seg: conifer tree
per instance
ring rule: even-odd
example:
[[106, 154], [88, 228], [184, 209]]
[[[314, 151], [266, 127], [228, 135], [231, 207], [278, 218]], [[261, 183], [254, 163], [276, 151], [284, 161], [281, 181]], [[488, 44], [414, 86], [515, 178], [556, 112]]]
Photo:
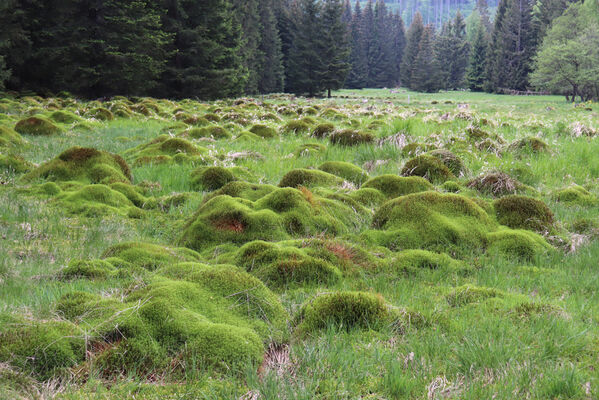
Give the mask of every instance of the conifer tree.
[[393, 31], [390, 18], [386, 8], [385, 4], [382, 0], [378, 0], [374, 9], [374, 24], [373, 29], [372, 42], [369, 48], [369, 82], [368, 87], [379, 88], [393, 86], [397, 80], [396, 76], [395, 57], [393, 46], [394, 42]]
[[420, 43], [424, 29], [424, 26], [422, 21], [422, 17], [420, 13], [416, 13], [406, 35], [406, 44], [402, 60], [400, 71], [401, 85], [405, 87], [412, 87], [411, 80], [414, 69], [414, 63], [418, 55]]
[[264, 56], [260, 48], [262, 26], [258, 6], [258, 0], [232, 0], [233, 10], [235, 18], [235, 23], [241, 27], [242, 37], [241, 47], [239, 47], [243, 65], [247, 72], [247, 78], [244, 92], [250, 94], [254, 94], [258, 92], [258, 87], [260, 76], [260, 71], [263, 61]]
[[282, 45], [277, 26], [276, 18], [273, 11], [274, 7], [273, 0], [260, 0], [259, 7], [260, 22], [262, 28], [259, 49], [262, 57], [258, 67], [258, 91], [261, 93], [270, 93], [283, 91], [284, 68], [282, 62]]
[[441, 74], [442, 86], [446, 89], [457, 89], [463, 87], [465, 73], [468, 65], [468, 55], [469, 47], [466, 39], [465, 22], [459, 11], [453, 21], [445, 24], [435, 44], [436, 54], [439, 63], [443, 65]]
[[419, 46], [418, 53], [414, 61], [412, 76], [410, 80], [410, 88], [416, 91], [425, 92], [433, 92], [438, 91], [440, 87], [439, 70], [439, 66], [436, 59], [433, 46], [435, 40], [434, 27], [428, 24], [423, 30]]
[[350, 62], [351, 66], [350, 71], [346, 80], [346, 87], [351, 88], [358, 89], [366, 87], [368, 70], [367, 67], [367, 59], [365, 39], [363, 33], [363, 24], [362, 20], [363, 14], [359, 1], [356, 1], [350, 29]]
[[323, 0], [320, 28], [322, 31], [322, 40], [323, 47], [321, 50], [322, 59], [324, 63], [322, 73], [320, 78], [322, 87], [326, 90], [329, 98], [331, 97], [331, 90], [335, 90], [341, 88], [345, 82], [350, 66], [347, 60], [350, 51], [347, 39], [347, 26], [343, 21], [343, 3], [339, 0]]
[[306, 94], [310, 97], [320, 93], [323, 89], [321, 81], [325, 63], [322, 57], [322, 51], [324, 44], [320, 27], [320, 4], [318, 0], [300, 0], [298, 4], [298, 10], [297, 21], [293, 35], [292, 47], [289, 56], [288, 75], [288, 87], [291, 92], [298, 94]]
[[348, 27], [348, 34], [349, 32], [349, 27], [352, 21], [353, 16], [352, 7], [350, 1], [351, 0], [345, 0], [343, 6], [342, 22]]
[[470, 49], [469, 64], [466, 76], [467, 86], [470, 90], [478, 92], [484, 90], [485, 76], [485, 67], [488, 44], [487, 37], [485, 30], [484, 24], [480, 23], [475, 26], [474, 39]]
[[394, 75], [393, 86], [398, 85], [400, 81], [401, 68], [401, 64], [403, 55], [405, 49], [406, 43], [405, 29], [403, 21], [399, 13], [394, 13], [392, 17], [392, 31], [393, 39], [392, 43], [393, 55], [392, 53], [394, 68]]

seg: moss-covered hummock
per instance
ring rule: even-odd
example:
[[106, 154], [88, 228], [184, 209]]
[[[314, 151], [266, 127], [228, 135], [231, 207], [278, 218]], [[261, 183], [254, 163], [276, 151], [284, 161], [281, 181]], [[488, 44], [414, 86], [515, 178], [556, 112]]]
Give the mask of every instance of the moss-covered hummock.
[[318, 170], [306, 169], [294, 169], [285, 174], [279, 183], [279, 187], [291, 187], [295, 188], [301, 186], [307, 187], [322, 186], [338, 186], [343, 184], [343, 179], [330, 173]]
[[202, 138], [227, 139], [233, 136], [224, 128], [220, 126], [214, 125], [197, 128], [192, 128], [182, 131], [180, 135], [185, 137], [189, 137], [197, 139]]
[[554, 220], [553, 212], [548, 208], [546, 204], [539, 200], [525, 196], [511, 195], [500, 198], [493, 203], [497, 218], [499, 223], [514, 229], [527, 229], [539, 232], [550, 232], [553, 230]]
[[442, 149], [438, 149], [430, 152], [428, 154], [439, 159], [449, 170], [452, 174], [458, 177], [465, 176], [467, 169], [461, 159], [453, 153], [447, 150]]
[[17, 133], [24, 135], [39, 136], [49, 136], [61, 133], [62, 129], [55, 125], [49, 120], [43, 117], [39, 116], [33, 116], [28, 118], [20, 120], [15, 126], [14, 129]]
[[192, 172], [192, 185], [195, 189], [200, 190], [213, 191], [219, 189], [225, 185], [238, 179], [231, 170], [230, 168], [213, 166], [209, 167], [200, 167]]
[[56, 123], [71, 124], [76, 122], [81, 121], [81, 118], [77, 115], [71, 112], [62, 110], [58, 110], [50, 114], [50, 119]]
[[251, 127], [249, 131], [263, 138], [272, 138], [278, 136], [278, 135], [277, 131], [273, 128], [266, 125], [261, 124], [257, 124]]
[[351, 182], [359, 186], [360, 185], [368, 180], [368, 174], [363, 170], [359, 167], [353, 164], [347, 162], [339, 161], [328, 161], [319, 166], [318, 169], [323, 171], [340, 177], [347, 181]]
[[256, 240], [270, 241], [287, 239], [291, 236], [307, 236], [320, 234], [335, 235], [346, 229], [340, 218], [350, 219], [357, 214], [349, 207], [338, 201], [318, 198], [307, 191], [302, 191], [292, 188], [279, 188], [254, 201], [224, 195], [213, 197], [201, 206], [195, 214], [188, 222], [180, 240], [181, 244], [187, 247], [200, 250], [211, 244], [231, 242], [240, 244]]
[[434, 183], [439, 182], [441, 183], [456, 177], [454, 175], [441, 159], [435, 156], [427, 155], [420, 155], [406, 162], [401, 172], [402, 176], [420, 176]]
[[13, 173], [23, 173], [28, 171], [33, 168], [33, 164], [32, 164], [20, 156], [16, 155], [8, 154], [6, 155], [0, 154], [0, 172], [7, 171]]
[[525, 230], [518, 230], [504, 229], [496, 232], [492, 232], [487, 235], [488, 246], [486, 251], [491, 255], [495, 255], [518, 260], [530, 261], [543, 254], [550, 252], [552, 248], [543, 237], [536, 233]]
[[340, 271], [329, 262], [310, 256], [302, 249], [295, 247], [275, 244], [262, 241], [255, 241], [246, 244], [240, 249], [237, 255], [237, 264], [260, 279], [268, 284], [276, 287], [287, 286], [295, 284], [327, 284], [337, 282], [341, 275]]
[[43, 164], [23, 177], [24, 182], [29, 182], [38, 179], [43, 179], [51, 181], [77, 181], [84, 184], [97, 183], [107, 184], [117, 182], [131, 182], [131, 174], [129, 166], [120, 156], [91, 148], [73, 147], [61, 153], [57, 158]]
[[0, 126], [0, 147], [18, 147], [26, 144], [26, 141], [16, 132], [14, 130], [4, 126]]
[[312, 136], [316, 138], [323, 138], [335, 131], [335, 125], [331, 123], [324, 123], [318, 125], [314, 128], [312, 132]]
[[374, 136], [369, 133], [351, 129], [345, 129], [343, 130], [335, 131], [328, 136], [329, 140], [332, 144], [335, 144], [343, 146], [356, 146], [362, 144], [368, 144], [374, 142]]
[[102, 121], [110, 121], [114, 119], [114, 117], [113, 113], [109, 110], [105, 108], [101, 107], [97, 107], [88, 111], [85, 113], [85, 117], [90, 118], [91, 118]]
[[424, 178], [415, 176], [411, 177], [403, 177], [387, 174], [389, 175], [381, 175], [367, 181], [362, 185], [362, 189], [368, 188], [375, 189], [383, 193], [386, 198], [389, 199], [413, 193], [429, 191], [434, 189], [433, 185]]
[[207, 149], [196, 146], [192, 143], [180, 137], [171, 137], [167, 135], [161, 135], [146, 144], [142, 144], [134, 148], [127, 150], [124, 154], [127, 159], [134, 162], [134, 164], [139, 165], [151, 163], [158, 163], [171, 162], [180, 160], [197, 161], [204, 161], [202, 155], [208, 153]]
[[467, 273], [473, 269], [460, 261], [454, 259], [444, 253], [436, 253], [424, 250], [416, 249], [411, 250], [405, 250], [398, 253], [391, 263], [391, 267], [394, 271], [398, 271], [410, 273], [415, 271], [424, 270], [443, 270], [449, 272]]
[[555, 201], [568, 204], [585, 206], [597, 204], [598, 201], [596, 197], [592, 195], [589, 191], [584, 188], [576, 185], [556, 191], [553, 195]]
[[549, 146], [545, 142], [538, 138], [534, 137], [525, 137], [525, 138], [517, 140], [512, 143], [508, 147], [508, 151], [517, 153], [521, 152], [538, 153], [545, 153], [549, 151]]
[[395, 318], [382, 296], [366, 292], [335, 292], [321, 295], [311, 300], [302, 307], [299, 318], [300, 323], [297, 329], [302, 333], [310, 333], [326, 327], [332, 325], [347, 329], [356, 328], [364, 328], [377, 329], [391, 324]]
[[478, 191], [483, 194], [499, 197], [511, 194], [514, 194], [525, 189], [525, 187], [522, 183], [503, 172], [489, 172], [491, 173], [484, 174], [468, 182], [467, 186]]
[[310, 129], [310, 125], [307, 123], [301, 120], [293, 120], [288, 122], [281, 128], [281, 129], [283, 133], [287, 133], [302, 134], [308, 132]]
[[104, 251], [101, 258], [105, 260], [110, 260], [112, 264], [119, 264], [119, 260], [128, 265], [149, 270], [153, 270], [173, 264], [185, 262], [199, 262], [201, 258], [199, 254], [194, 251], [187, 248], [174, 247], [142, 242], [127, 242], [112, 246]]

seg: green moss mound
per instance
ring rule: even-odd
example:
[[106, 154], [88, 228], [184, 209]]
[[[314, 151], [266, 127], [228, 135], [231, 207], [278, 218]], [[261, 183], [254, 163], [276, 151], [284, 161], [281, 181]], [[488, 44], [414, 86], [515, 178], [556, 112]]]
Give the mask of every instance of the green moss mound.
[[104, 279], [110, 277], [116, 272], [116, 268], [109, 262], [102, 260], [72, 260], [68, 265], [60, 271], [58, 275], [60, 279], [79, 279], [83, 278], [88, 279]]
[[58, 123], [71, 124], [76, 122], [81, 121], [81, 118], [75, 114], [71, 112], [62, 110], [58, 110], [49, 115], [51, 120]]
[[467, 305], [473, 303], [479, 303], [492, 298], [499, 298], [504, 297], [504, 293], [492, 288], [482, 287], [478, 287], [470, 285], [465, 285], [456, 288], [447, 295], [445, 297], [448, 303], [453, 307], [458, 307]]
[[420, 176], [434, 183], [437, 182], [443, 182], [455, 178], [454, 174], [449, 169], [440, 158], [428, 155], [420, 155], [406, 162], [401, 172], [402, 176]]
[[92, 327], [101, 352], [91, 355], [102, 376], [117, 376], [125, 373], [145, 377], [161, 371], [177, 372], [172, 370], [173, 364], [184, 370], [198, 368], [238, 373], [251, 364], [255, 367], [261, 362], [265, 346], [270, 340], [279, 341], [285, 340], [287, 315], [278, 298], [256, 278], [230, 265], [211, 266], [197, 263], [169, 264], [157, 272], [156, 279], [147, 286], [135, 289], [121, 301], [77, 292], [63, 297], [58, 304], [59, 312], [76, 323]]
[[548, 208], [546, 204], [539, 200], [525, 196], [511, 195], [500, 198], [493, 203], [498, 222], [503, 225], [516, 229], [527, 229], [539, 232], [552, 232], [554, 224], [554, 216], [552, 211]]
[[329, 135], [329, 141], [333, 144], [344, 146], [355, 146], [363, 144], [369, 144], [374, 142], [374, 137], [372, 134], [355, 130], [349, 129], [343, 129], [345, 130], [335, 131]]
[[170, 162], [175, 161], [182, 157], [188, 160], [203, 160], [202, 155], [207, 153], [207, 149], [195, 146], [194, 144], [182, 138], [176, 137], [171, 137], [167, 135], [161, 135], [149, 142], [128, 150], [124, 154], [128, 160], [133, 160], [134, 164], [139, 165], [154, 163]]
[[261, 124], [257, 124], [253, 126], [252, 127], [249, 131], [263, 138], [273, 138], [277, 136], [279, 136], [278, 135], [277, 131], [273, 128], [266, 125]]
[[213, 191], [219, 189], [225, 185], [238, 179], [229, 168], [214, 166], [212, 167], [206, 167], [200, 168], [192, 172], [192, 187], [208, 191]]
[[391, 263], [391, 268], [396, 271], [408, 272], [408, 273], [421, 270], [442, 270], [450, 272], [459, 272], [463, 273], [471, 271], [471, 268], [462, 262], [454, 259], [445, 253], [436, 253], [424, 250], [416, 249], [405, 250], [397, 254], [397, 256]]
[[289, 133], [300, 134], [307, 133], [310, 129], [310, 125], [304, 121], [300, 120], [292, 120], [283, 125], [281, 129], [283, 133]]
[[360, 185], [368, 180], [369, 177], [367, 173], [359, 167], [353, 164], [347, 162], [337, 161], [330, 161], [324, 163], [317, 168], [323, 171], [340, 177], [347, 181], [351, 182], [359, 186]]
[[185, 262], [200, 262], [200, 255], [196, 252], [187, 248], [174, 247], [142, 242], [127, 242], [112, 246], [104, 251], [101, 258], [105, 260], [110, 259], [114, 265], [115, 260], [120, 260], [134, 267], [146, 269], [151, 271], [168, 265]]
[[366, 292], [336, 292], [321, 295], [313, 299], [303, 306], [301, 311], [300, 318], [301, 322], [298, 327], [298, 330], [305, 333], [314, 332], [332, 325], [347, 329], [356, 328], [368, 328], [375, 329], [393, 323], [393, 314], [381, 296]]
[[295, 284], [329, 284], [338, 281], [341, 276], [340, 271], [330, 263], [307, 255], [304, 250], [293, 247], [279, 245], [262, 241], [255, 241], [246, 244], [240, 249], [236, 257], [238, 265], [268, 284], [277, 287], [284, 287]]
[[228, 183], [219, 189], [207, 195], [203, 199], [203, 204], [214, 197], [222, 195], [227, 195], [232, 197], [236, 197], [252, 201], [255, 201], [278, 189], [276, 186], [263, 184], [256, 184], [240, 181], [233, 181]]
[[135, 217], [139, 216], [140, 211], [126, 196], [119, 192], [111, 189], [108, 185], [96, 184], [94, 185], [86, 185], [79, 189], [62, 193], [57, 196], [55, 200], [66, 212], [73, 214], [78, 214], [89, 217], [95, 217], [113, 215], [131, 216]]
[[331, 123], [324, 123], [316, 126], [313, 130], [311, 136], [317, 138], [324, 138], [328, 136], [330, 134], [335, 131], [335, 127], [336, 126]]
[[463, 196], [452, 194], [442, 194], [434, 192], [423, 192], [404, 196], [388, 201], [376, 210], [373, 220], [373, 227], [385, 230], [379, 233], [365, 232], [370, 239], [393, 250], [410, 249], [418, 248], [458, 254], [483, 248], [486, 240], [486, 233], [494, 228], [494, 223], [484, 210], [471, 200]]
[[324, 186], [339, 186], [343, 184], [343, 179], [340, 178], [334, 175], [323, 171], [307, 169], [294, 169], [285, 174], [279, 183], [279, 187], [293, 187], [293, 188], [301, 186], [307, 187]]
[[40, 136], [49, 136], [59, 134], [63, 131], [59, 127], [55, 125], [49, 120], [43, 117], [37, 116], [32, 116], [18, 121], [14, 128], [16, 132], [23, 135]]
[[69, 149], [60, 154], [57, 158], [43, 164], [23, 177], [24, 182], [29, 182], [38, 179], [43, 179], [51, 181], [77, 181], [81, 183], [87, 184], [123, 182], [128, 183], [131, 181], [131, 172], [129, 166], [120, 156], [91, 148], [85, 148], [76, 146]]
[[508, 151], [513, 152], [543, 153], [547, 153], [549, 150], [549, 146], [545, 142], [538, 138], [534, 137], [525, 137], [525, 138], [517, 140], [512, 143], [508, 146]]
[[0, 154], [0, 171], [4, 171], [12, 173], [24, 173], [32, 169], [33, 165], [20, 156], [11, 154], [5, 155]]
[[428, 155], [438, 158], [449, 170], [452, 174], [458, 177], [464, 176], [467, 172], [467, 169], [464, 164], [460, 158], [450, 151], [442, 149], [437, 149], [439, 150], [434, 150], [428, 153]]
[[551, 251], [552, 248], [543, 237], [533, 232], [525, 230], [500, 230], [500, 231], [489, 233], [487, 237], [488, 243], [487, 252], [492, 255], [496, 255], [517, 260], [531, 261], [538, 257]]
[[499, 197], [516, 193], [525, 189], [524, 185], [517, 180], [502, 172], [489, 172], [491, 173], [484, 174], [468, 182], [467, 187], [474, 189], [483, 194]]
[[255, 202], [223, 195], [214, 197], [202, 205], [188, 222], [180, 239], [181, 244], [190, 248], [200, 250], [211, 244], [228, 242], [240, 244], [257, 240], [273, 241], [286, 239], [292, 236], [307, 236], [322, 233], [334, 235], [347, 230], [340, 219], [354, 218], [355, 212], [349, 207], [339, 202], [319, 198], [309, 192], [290, 188], [278, 188]]
[[593, 205], [597, 203], [597, 198], [584, 188], [580, 186], [574, 186], [562, 189], [555, 192], [552, 197], [555, 201], [568, 204], [575, 205], [579, 205], [584, 206]]
[[415, 176], [411, 177], [402, 177], [395, 175], [387, 174], [389, 175], [381, 175], [367, 181], [362, 185], [362, 189], [369, 188], [376, 189], [382, 193], [383, 193], [386, 198], [389, 199], [409, 194], [427, 191], [434, 190], [433, 185], [424, 178]]
[[0, 126], [0, 147], [17, 147], [25, 145], [26, 141], [16, 132], [14, 130], [4, 126]]
[[218, 126], [205, 126], [207, 127], [196, 128], [192, 128], [184, 131], [180, 134], [183, 136], [199, 139], [199, 138], [203, 138], [226, 139], [233, 137], [225, 128]]
[[356, 201], [360, 204], [366, 207], [371, 207], [380, 205], [389, 199], [384, 193], [377, 189], [371, 188], [365, 188], [363, 187], [348, 194], [348, 196], [352, 199]]
[[26, 321], [16, 317], [0, 315], [0, 362], [7, 363], [25, 372], [34, 374], [42, 380], [47, 380], [58, 374], [64, 373], [69, 368], [74, 366], [85, 359], [85, 344], [84, 337], [74, 324], [63, 321], [50, 321], [44, 322]]
[[97, 108], [92, 109], [85, 113], [85, 117], [90, 118], [91, 118], [102, 121], [111, 121], [115, 118], [114, 117], [113, 113], [109, 110], [105, 108], [101, 107], [97, 107]]
[[295, 157], [299, 157], [314, 156], [322, 154], [327, 150], [326, 146], [322, 144], [318, 143], [305, 143], [296, 148], [293, 153]]

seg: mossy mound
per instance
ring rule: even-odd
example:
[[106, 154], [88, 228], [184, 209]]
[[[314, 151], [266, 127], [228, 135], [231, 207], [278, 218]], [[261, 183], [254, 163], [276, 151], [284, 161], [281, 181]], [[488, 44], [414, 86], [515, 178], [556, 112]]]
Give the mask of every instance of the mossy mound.
[[336, 130], [335, 125], [334, 125], [330, 123], [324, 123], [316, 126], [313, 130], [311, 136], [317, 138], [322, 138], [326, 137], [330, 134]]
[[472, 286], [473, 285], [464, 285], [454, 289], [448, 294], [445, 297], [448, 303], [453, 307], [464, 306], [473, 303], [479, 303], [492, 298], [501, 298], [505, 296], [503, 292], [497, 290], [492, 288]]
[[0, 147], [17, 147], [25, 145], [26, 141], [16, 132], [14, 130], [4, 126], [0, 126]]
[[460, 158], [450, 151], [442, 149], [432, 150], [428, 155], [438, 158], [449, 170], [452, 174], [458, 177], [464, 176], [467, 172], [467, 169], [464, 164]]
[[493, 205], [496, 213], [497, 219], [499, 223], [514, 229], [527, 229], [539, 232], [552, 232], [554, 224], [554, 216], [552, 211], [548, 208], [546, 204], [539, 200], [525, 196], [509, 195], [496, 200]]
[[346, 329], [359, 328], [377, 329], [393, 323], [395, 316], [386, 303], [382, 296], [366, 292], [348, 292], [325, 293], [309, 301], [302, 307], [299, 318], [300, 323], [297, 328], [300, 333], [308, 333], [317, 331], [331, 325]]
[[495, 232], [489, 233], [487, 237], [488, 242], [487, 253], [513, 259], [529, 261], [552, 250], [552, 248], [543, 237], [536, 233], [525, 230], [510, 230], [506, 229]]
[[238, 180], [234, 173], [229, 168], [214, 166], [209, 167], [200, 167], [192, 172], [192, 187], [197, 190], [213, 191], [219, 189], [229, 183]]
[[335, 131], [328, 136], [330, 143], [343, 146], [355, 146], [363, 144], [368, 144], [373, 143], [375, 138], [372, 134], [356, 130], [348, 129], [343, 130]]
[[40, 380], [46, 380], [62, 373], [66, 373], [67, 369], [85, 360], [85, 343], [84, 336], [74, 324], [64, 321], [49, 321], [45, 322], [29, 321], [8, 315], [0, 315], [0, 362], [9, 364], [25, 372], [35, 374]]
[[201, 206], [195, 214], [188, 222], [180, 240], [181, 244], [190, 248], [200, 250], [211, 244], [230, 242], [240, 244], [256, 240], [270, 241], [288, 239], [290, 235], [301, 237], [325, 233], [329, 235], [339, 234], [347, 229], [339, 220], [340, 217], [351, 218], [356, 214], [351, 208], [338, 201], [318, 198], [309, 192], [290, 188], [278, 188], [256, 201], [251, 201], [224, 195], [214, 197]]
[[459, 195], [451, 194], [442, 194], [435, 192], [423, 192], [403, 196], [389, 201], [376, 210], [373, 221], [373, 227], [384, 231], [365, 231], [365, 237], [369, 240], [394, 250], [411, 249], [425, 249], [458, 254], [483, 248], [486, 242], [486, 234], [495, 228], [495, 224], [485, 211], [470, 199]]
[[118, 215], [136, 217], [141, 216], [141, 212], [125, 195], [102, 184], [95, 184], [81, 187], [80, 189], [64, 192], [58, 195], [55, 200], [65, 211], [71, 214], [77, 214], [89, 217], [95, 217], [113, 215]]
[[292, 120], [283, 125], [281, 129], [283, 133], [289, 133], [300, 134], [307, 133], [310, 129], [310, 125], [304, 121], [300, 120]]
[[424, 178], [415, 176], [413, 177], [402, 177], [395, 175], [388, 174], [375, 177], [367, 181], [362, 185], [362, 189], [368, 188], [375, 189], [383, 193], [386, 198], [389, 199], [409, 194], [433, 190], [435, 189], [432, 184]]
[[114, 117], [113, 113], [109, 110], [105, 108], [101, 107], [97, 107], [88, 111], [85, 113], [85, 117], [90, 118], [91, 118], [102, 121], [110, 121], [114, 119]]
[[273, 128], [266, 125], [261, 124], [257, 124], [251, 127], [249, 131], [263, 138], [273, 138], [277, 136], [279, 136], [278, 135], [277, 131]]
[[72, 279], [105, 279], [115, 274], [116, 268], [109, 262], [102, 260], [72, 260], [69, 264], [58, 273], [58, 278], [67, 280]]
[[318, 143], [305, 143], [296, 148], [293, 153], [295, 157], [299, 157], [312, 156], [319, 155], [325, 153], [327, 149], [325, 145]]
[[53, 121], [58, 123], [71, 124], [76, 122], [81, 121], [81, 118], [77, 115], [71, 112], [62, 110], [58, 110], [60, 111], [55, 111], [51, 114], [50, 115], [50, 119]]
[[454, 181], [445, 181], [441, 186], [442, 189], [447, 192], [453, 193], [457, 193], [461, 191], [462, 187], [458, 182]]
[[419, 176], [424, 178], [431, 182], [443, 182], [455, 178], [454, 174], [449, 169], [441, 160], [440, 158], [428, 155], [420, 155], [406, 162], [401, 172], [402, 176]]
[[580, 186], [573, 186], [568, 188], [562, 189], [555, 192], [552, 197], [556, 201], [568, 204], [572, 204], [584, 206], [592, 205], [597, 204], [597, 198], [584, 188]]
[[149, 270], [155, 270], [173, 264], [185, 262], [199, 262], [201, 258], [198, 253], [187, 248], [174, 247], [142, 242], [127, 242], [112, 246], [105, 250], [101, 257], [104, 260], [110, 260], [112, 264], [119, 264], [119, 260], [124, 264], [130, 265], [137, 268], [141, 268]]
[[545, 142], [538, 138], [534, 137], [525, 137], [525, 138], [517, 140], [511, 143], [508, 147], [508, 151], [513, 152], [519, 153], [523, 152], [534, 153], [545, 153], [549, 152], [549, 146]]
[[341, 276], [340, 271], [330, 263], [307, 255], [305, 251], [298, 248], [260, 241], [255, 241], [246, 244], [240, 249], [236, 257], [237, 264], [269, 285], [280, 287], [284, 287], [294, 284], [329, 284], [338, 281]]
[[525, 187], [522, 183], [503, 172], [489, 172], [471, 180], [467, 183], [467, 187], [474, 189], [483, 194], [499, 197], [517, 193], [525, 188]]
[[437, 148], [433, 145], [413, 142], [406, 145], [401, 149], [402, 156], [407, 157], [412, 157], [428, 152], [435, 150]]
[[40, 136], [49, 136], [58, 134], [62, 132], [62, 131], [59, 127], [55, 125], [49, 120], [43, 117], [39, 116], [34, 116], [27, 118], [23, 119], [17, 122], [14, 128], [16, 132], [23, 135]]
[[363, 206], [368, 207], [372, 207], [380, 205], [389, 199], [384, 193], [377, 189], [371, 188], [365, 188], [363, 187], [348, 194], [348, 196], [352, 199], [356, 201]]
[[176, 161], [182, 159], [190, 161], [196, 160], [203, 161], [202, 155], [208, 153], [207, 149], [196, 146], [190, 142], [182, 138], [175, 137], [171, 137], [167, 135], [161, 135], [149, 142], [128, 150], [124, 154], [126, 158], [133, 161], [135, 165], [141, 165], [151, 163], [160, 163]]
[[279, 187], [291, 187], [295, 188], [301, 186], [307, 187], [324, 186], [330, 187], [331, 186], [339, 186], [343, 184], [343, 180], [337, 176], [320, 170], [302, 169], [294, 169], [285, 174], [279, 183]]
[[252, 201], [255, 201], [278, 189], [276, 186], [263, 184], [256, 184], [240, 181], [233, 181], [228, 183], [219, 189], [207, 195], [203, 199], [203, 204], [214, 197], [221, 195], [227, 195], [232, 197], [236, 197]]
[[244, 132], [240, 132], [236, 137], [235, 135], [234, 141], [247, 142], [256, 142], [261, 141], [264, 139], [259, 136], [255, 134], [248, 131], [242, 131]]
[[233, 137], [225, 128], [219, 126], [213, 125], [215, 126], [209, 126], [198, 128], [192, 128], [184, 131], [179, 135], [196, 139], [203, 138], [226, 139]]
[[367, 173], [359, 167], [353, 164], [347, 162], [337, 161], [330, 161], [324, 163], [318, 167], [318, 169], [331, 174], [335, 175], [355, 184], [358, 186], [367, 181], [369, 177]]
[[409, 273], [416, 272], [420, 270], [441, 270], [449, 272], [457, 272], [464, 273], [469, 272], [473, 269], [460, 261], [456, 260], [444, 253], [436, 253], [424, 250], [415, 249], [401, 251], [391, 262], [391, 269], [395, 271], [405, 272]]
[[10, 154], [6, 155], [0, 154], [0, 172], [6, 171], [12, 173], [24, 173], [31, 170], [34, 165], [27, 161], [23, 158], [17, 155]]
[[173, 372], [173, 364], [182, 372], [200, 367], [223, 372], [241, 373], [246, 366], [259, 366], [267, 341], [284, 341], [287, 315], [278, 298], [256, 278], [232, 266], [226, 265], [211, 266], [197, 263], [172, 264], [160, 270], [153, 282], [146, 286], [132, 291], [121, 301], [114, 299], [103, 299], [98, 296], [77, 292], [64, 296], [58, 303], [58, 311], [75, 323], [93, 328], [94, 336], [90, 339], [100, 351], [90, 354], [102, 376], [109, 377], [131, 374], [143, 377], [166, 371]]
[[76, 181], [86, 184], [123, 182], [128, 183], [131, 181], [131, 172], [129, 166], [120, 156], [91, 148], [85, 148], [76, 146], [69, 149], [60, 154], [57, 158], [43, 164], [23, 177], [24, 182], [29, 182], [38, 179], [43, 179], [51, 181]]

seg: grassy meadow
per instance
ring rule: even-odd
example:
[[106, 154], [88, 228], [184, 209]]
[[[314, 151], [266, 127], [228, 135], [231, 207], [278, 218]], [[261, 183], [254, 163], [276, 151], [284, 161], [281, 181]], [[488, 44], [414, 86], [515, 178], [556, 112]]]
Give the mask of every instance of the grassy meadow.
[[207, 102], [115, 97], [104, 102], [22, 96], [0, 98], [0, 399], [56, 398], [67, 399], [599, 399], [599, 105], [573, 105], [556, 96], [502, 96], [464, 92], [421, 94], [397, 90], [342, 90], [331, 99], [309, 99], [280, 95]]

